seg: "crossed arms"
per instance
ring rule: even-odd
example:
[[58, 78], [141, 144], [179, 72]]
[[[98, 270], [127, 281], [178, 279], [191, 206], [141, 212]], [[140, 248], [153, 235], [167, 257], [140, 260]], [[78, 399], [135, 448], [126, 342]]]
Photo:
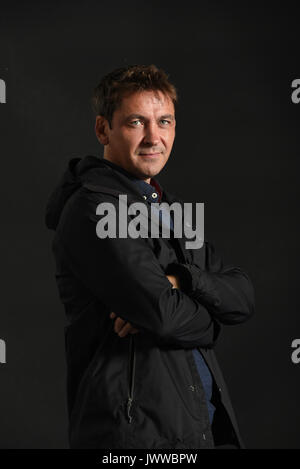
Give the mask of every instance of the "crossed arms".
[[[96, 235], [95, 228], [99, 218], [95, 215], [97, 206], [101, 200], [98, 194], [91, 192], [87, 195], [79, 193], [66, 208], [57, 230], [53, 245], [53, 249], [61, 249], [73, 274], [81, 280], [94, 296], [107, 305], [109, 311], [114, 313], [117, 320], [114, 327], [120, 332], [128, 322], [128, 327], [123, 331], [128, 333], [130, 327], [152, 335], [159, 343], [172, 344], [183, 348], [202, 347], [213, 347], [220, 330], [220, 323], [235, 324], [245, 321], [251, 316], [254, 310], [253, 287], [247, 275], [239, 268], [228, 267], [224, 268], [222, 262], [215, 254], [212, 246], [207, 243], [200, 249], [206, 249], [208, 262], [206, 269], [202, 270], [196, 262], [191, 265], [176, 265], [182, 272], [167, 272], [168, 276], [161, 267], [154, 253], [145, 239], [119, 238], [111, 238], [99, 239]], [[182, 277], [186, 279], [184, 288], [172, 288], [171, 274], [174, 282]]]
[[[128, 333], [132, 334], [136, 334], [138, 331], [139, 333], [138, 329], [133, 326], [128, 322], [119, 317], [113, 312], [112, 313], [111, 311], [110, 316], [111, 319], [115, 319], [114, 324], [114, 330], [119, 336], [120, 337], [125, 337]], [[171, 275], [167, 275], [167, 277], [170, 282], [173, 286], [173, 288], [180, 288], [180, 282], [178, 276]]]

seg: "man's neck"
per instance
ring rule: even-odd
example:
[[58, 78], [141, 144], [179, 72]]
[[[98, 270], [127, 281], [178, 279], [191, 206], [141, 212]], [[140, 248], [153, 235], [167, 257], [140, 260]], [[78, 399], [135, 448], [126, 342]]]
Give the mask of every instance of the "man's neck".
[[125, 168], [119, 164], [114, 161], [113, 161], [109, 158], [107, 156], [103, 156], [103, 160], [104, 159], [114, 165], [118, 167], [123, 169], [123, 171], [125, 171], [133, 178], [141, 180], [148, 184], [150, 184], [151, 178], [144, 179], [144, 178], [139, 177], [135, 174], [127, 170], [127, 168]]

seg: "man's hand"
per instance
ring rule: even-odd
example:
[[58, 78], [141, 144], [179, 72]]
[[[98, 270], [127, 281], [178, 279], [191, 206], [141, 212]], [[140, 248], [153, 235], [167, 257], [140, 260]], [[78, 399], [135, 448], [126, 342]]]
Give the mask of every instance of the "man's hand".
[[110, 318], [112, 319], [116, 318], [114, 324], [114, 330], [117, 334], [118, 332], [119, 337], [124, 337], [129, 333], [134, 334], [140, 331], [137, 331], [139, 330], [135, 328], [128, 322], [127, 322], [119, 317], [117, 317], [115, 313], [111, 311]]
[[170, 282], [173, 286], [173, 288], [181, 289], [180, 288], [180, 284], [179, 277], [174, 275], [167, 275], [167, 277]]
[[[111, 319], [115, 319], [114, 326], [114, 330], [119, 336], [120, 337], [125, 337], [128, 333], [133, 334], [139, 332], [138, 329], [134, 328], [129, 322], [127, 322], [119, 317], [117, 317], [115, 313], [111, 311], [110, 317]], [[167, 275], [168, 280], [169, 280], [173, 287], [174, 288], [180, 288], [180, 285], [178, 276], [171, 275]]]

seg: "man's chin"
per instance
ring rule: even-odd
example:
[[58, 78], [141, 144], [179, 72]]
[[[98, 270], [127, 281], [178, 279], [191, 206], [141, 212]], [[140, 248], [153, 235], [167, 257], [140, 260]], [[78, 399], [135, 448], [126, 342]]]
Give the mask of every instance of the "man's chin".
[[157, 168], [150, 168], [144, 169], [139, 171], [140, 177], [143, 177], [143, 179], [148, 179], [154, 177], [159, 174], [162, 169], [162, 167], [160, 166]]
[[147, 178], [155, 177], [156, 175], [160, 173], [164, 166], [164, 162], [160, 161], [150, 161], [152, 162], [147, 162], [139, 166], [138, 169], [141, 175], [145, 176]]

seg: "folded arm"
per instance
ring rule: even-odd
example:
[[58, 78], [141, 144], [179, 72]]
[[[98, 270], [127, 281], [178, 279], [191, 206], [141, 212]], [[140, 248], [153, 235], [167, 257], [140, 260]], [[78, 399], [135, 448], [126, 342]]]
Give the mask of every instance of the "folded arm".
[[254, 312], [255, 303], [253, 286], [249, 277], [240, 267], [229, 266], [224, 266], [223, 261], [216, 253], [212, 244], [206, 241], [202, 249], [206, 249], [205, 256], [205, 269], [201, 268], [197, 263], [197, 252], [194, 253], [195, 264], [170, 264], [167, 273], [175, 274], [179, 276], [182, 290], [191, 298], [195, 299], [205, 306], [211, 315], [221, 323], [226, 324], [236, 324], [244, 322], [252, 316]]

